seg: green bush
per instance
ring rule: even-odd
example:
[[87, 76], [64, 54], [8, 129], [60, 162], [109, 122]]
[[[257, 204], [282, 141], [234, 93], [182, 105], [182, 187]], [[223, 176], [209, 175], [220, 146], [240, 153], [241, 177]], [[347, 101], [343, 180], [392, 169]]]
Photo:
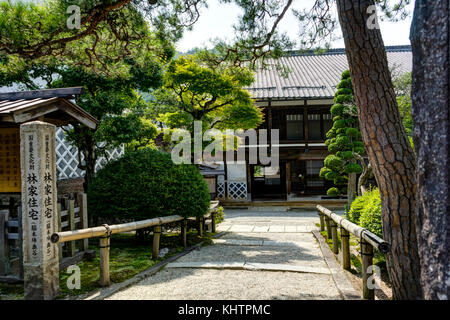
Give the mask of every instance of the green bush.
[[381, 203], [380, 194], [378, 189], [371, 190], [371, 196], [367, 200], [364, 205], [360, 218], [360, 226], [369, 230], [380, 237], [383, 237], [382, 232], [381, 209]]
[[338, 196], [339, 194], [339, 189], [335, 187], [331, 187], [333, 188], [328, 189], [327, 194], [329, 196]]
[[185, 217], [197, 217], [205, 214], [209, 208], [210, 198], [208, 187], [198, 170], [194, 165], [181, 164], [177, 165], [172, 162], [170, 154], [147, 148], [129, 153], [117, 160], [109, 163], [99, 171], [89, 187], [88, 194], [89, 211], [92, 215], [104, 218], [118, 218], [122, 220], [140, 220], [169, 215], [181, 215]]
[[381, 206], [381, 201], [380, 196], [379, 189], [375, 188], [370, 191], [368, 191], [363, 195], [358, 197], [353, 201], [350, 209], [347, 214], [347, 218], [354, 223], [360, 225], [360, 226], [369, 230], [382, 238]]

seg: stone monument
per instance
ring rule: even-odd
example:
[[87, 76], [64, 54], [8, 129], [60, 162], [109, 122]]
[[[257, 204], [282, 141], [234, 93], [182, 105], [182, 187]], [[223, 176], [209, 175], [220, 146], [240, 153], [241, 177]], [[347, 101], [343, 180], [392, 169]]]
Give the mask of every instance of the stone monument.
[[48, 123], [37, 121], [25, 123], [20, 126], [20, 151], [22, 186], [22, 209], [24, 277], [25, 299], [39, 300], [43, 299], [47, 300], [55, 298], [59, 290], [59, 263], [58, 246], [51, 243], [50, 236], [57, 231], [57, 206], [55, 136], [56, 127]]

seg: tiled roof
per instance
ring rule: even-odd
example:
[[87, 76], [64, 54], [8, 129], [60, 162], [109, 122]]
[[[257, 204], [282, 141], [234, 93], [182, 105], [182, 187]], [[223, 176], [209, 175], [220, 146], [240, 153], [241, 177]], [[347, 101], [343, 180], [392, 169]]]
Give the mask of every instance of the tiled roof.
[[76, 88], [63, 88], [61, 89], [54, 89], [14, 92], [0, 93], [0, 122], [20, 123], [34, 119], [47, 114], [58, 111], [66, 114], [69, 118], [74, 119], [94, 129], [98, 122], [94, 117], [69, 99], [73, 98], [72, 94], [67, 94], [67, 92], [71, 93], [81, 91]]
[[[297, 53], [293, 52], [288, 56], [282, 57], [277, 63], [287, 67], [291, 70], [287, 78], [283, 77], [275, 67], [269, 67], [268, 69], [258, 71], [255, 76], [255, 81], [251, 87], [247, 88], [254, 99], [263, 100], [270, 98], [274, 100], [295, 99], [316, 99], [332, 98], [336, 90], [336, 86], [340, 80], [342, 72], [348, 69], [347, 59], [345, 53], [345, 49], [330, 49], [326, 53], [318, 55], [311, 52], [307, 53]], [[386, 48], [389, 66], [394, 69], [394, 73], [404, 73], [412, 70], [412, 54], [410, 46], [391, 46]]]

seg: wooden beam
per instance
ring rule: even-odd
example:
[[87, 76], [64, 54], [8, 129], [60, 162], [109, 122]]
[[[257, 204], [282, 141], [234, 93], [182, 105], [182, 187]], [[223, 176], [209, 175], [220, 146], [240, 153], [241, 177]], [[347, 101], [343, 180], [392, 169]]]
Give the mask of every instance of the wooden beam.
[[47, 114], [58, 110], [58, 108], [55, 104], [51, 104], [46, 106], [42, 106], [38, 108], [34, 109], [36, 108], [31, 109], [17, 112], [18, 113], [14, 112], [13, 113], [14, 122], [19, 123], [21, 123], [29, 121], [33, 119], [37, 119]]
[[71, 87], [69, 88], [65, 88], [49, 89], [28, 91], [12, 92], [0, 93], [0, 100], [14, 100], [27, 99], [25, 100], [40, 98], [51, 98], [58, 97], [71, 98], [76, 95], [82, 94], [83, 88], [81, 87]]

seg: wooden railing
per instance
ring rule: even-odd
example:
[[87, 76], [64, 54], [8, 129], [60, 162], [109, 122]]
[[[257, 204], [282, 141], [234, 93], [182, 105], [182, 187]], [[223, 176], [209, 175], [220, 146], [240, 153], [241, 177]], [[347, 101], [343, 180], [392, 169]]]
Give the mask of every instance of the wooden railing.
[[341, 239], [342, 259], [342, 265], [344, 270], [351, 270], [350, 249], [350, 245], [349, 241], [350, 233], [358, 237], [360, 241], [362, 261], [363, 299], [374, 299], [374, 289], [369, 288], [368, 283], [368, 279], [372, 272], [368, 272], [368, 268], [373, 271], [373, 250], [374, 246], [380, 253], [387, 254], [390, 250], [390, 244], [385, 241], [370, 231], [355, 224], [320, 205], [316, 205], [320, 219], [320, 230], [323, 231], [326, 229], [328, 239], [332, 239], [333, 244], [332, 249], [335, 254], [339, 254], [339, 241], [337, 231], [337, 227], [340, 226], [341, 230], [340, 235]]
[[[17, 206], [10, 206], [15, 209], [0, 210], [0, 282], [23, 281], [22, 225], [22, 220], [21, 205]], [[71, 195], [73, 199], [63, 196], [58, 198], [58, 202], [57, 206], [58, 212], [58, 227], [59, 231], [69, 231], [86, 228], [88, 227], [88, 220], [86, 194], [81, 193]], [[88, 250], [88, 240], [86, 239], [78, 244], [71, 242], [64, 244], [60, 244], [59, 252], [60, 262], [62, 266], [81, 260], [85, 251]], [[17, 259], [17, 272], [12, 272], [12, 263]], [[17, 252], [14, 256], [11, 252]]]
[[[99, 245], [100, 251], [100, 286], [110, 286], [109, 263], [109, 258], [110, 238], [112, 234], [127, 232], [150, 227], [154, 227], [153, 232], [153, 240], [152, 255], [154, 260], [159, 257], [159, 249], [161, 230], [161, 226], [168, 223], [181, 222], [181, 242], [186, 249], [187, 243], [186, 235], [187, 233], [187, 219], [179, 215], [170, 215], [172, 216], [161, 217], [122, 224], [110, 225], [105, 224], [101, 226], [77, 230], [60, 232], [54, 233], [51, 237], [52, 243], [58, 244], [70, 242], [77, 240], [99, 237], [100, 241]], [[200, 236], [202, 235], [205, 223], [205, 219], [211, 219], [212, 227], [212, 231], [215, 232], [215, 216], [218, 205], [218, 201], [212, 201], [209, 212], [201, 218], [197, 219], [198, 225], [197, 229]]]

